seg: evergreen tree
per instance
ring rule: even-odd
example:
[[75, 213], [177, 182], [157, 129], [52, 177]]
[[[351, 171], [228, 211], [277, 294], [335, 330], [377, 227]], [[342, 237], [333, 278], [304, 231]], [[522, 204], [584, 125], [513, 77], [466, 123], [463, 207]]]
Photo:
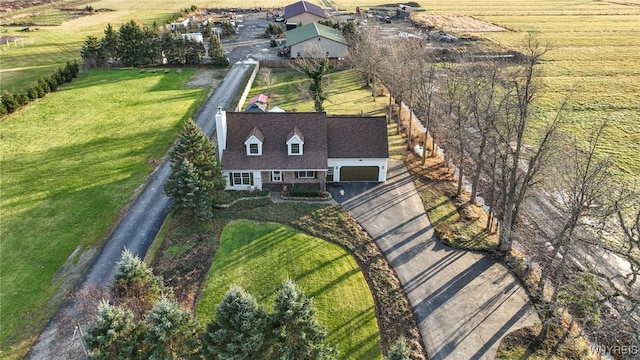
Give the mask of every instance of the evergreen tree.
[[119, 60], [118, 54], [119, 54], [120, 43], [119, 34], [109, 23], [104, 31], [104, 36], [101, 40], [101, 45], [103, 60], [108, 67], [112, 62]]
[[209, 44], [209, 54], [211, 61], [213, 65], [226, 66], [230, 64], [225, 54], [217, 34], [214, 34], [211, 38]]
[[270, 317], [275, 342], [273, 350], [274, 359], [307, 359], [312, 360], [325, 359], [335, 359], [337, 355], [337, 348], [328, 346], [325, 342], [327, 336], [325, 327], [318, 323], [312, 299], [307, 297], [302, 290], [292, 280], [285, 280], [277, 293], [273, 309], [274, 313]]
[[27, 94], [28, 96], [30, 101], [33, 101], [39, 98], [38, 94], [39, 92], [36, 85], [32, 84], [27, 90]]
[[203, 60], [205, 53], [205, 49], [203, 43], [198, 42], [190, 40], [191, 39], [187, 39], [183, 42], [185, 58], [185, 63], [189, 65], [194, 65], [201, 64]]
[[145, 25], [142, 29], [140, 33], [140, 46], [138, 56], [138, 64], [145, 65], [153, 65], [157, 63], [160, 56], [160, 47], [159, 34], [155, 23], [151, 26]]
[[82, 47], [81, 52], [81, 56], [86, 68], [95, 68], [99, 65], [99, 61], [102, 57], [101, 50], [102, 52], [102, 47], [97, 37], [89, 35], [85, 41]]
[[130, 66], [134, 66], [141, 63], [141, 56], [143, 48], [142, 30], [138, 24], [132, 20], [129, 22], [121, 25], [118, 32], [119, 45], [118, 50], [118, 56], [125, 65]]
[[19, 108], [19, 103], [13, 94], [7, 91], [4, 91], [2, 96], [2, 100], [1, 101], [5, 108], [7, 113], [12, 113]]
[[95, 326], [88, 329], [84, 339], [89, 355], [89, 359], [132, 359], [139, 358], [137, 351], [139, 334], [137, 326], [132, 312], [110, 304], [103, 300], [99, 306], [98, 314]]
[[40, 77], [37, 81], [43, 93], [41, 97], [42, 97], [50, 92], [51, 92], [51, 88], [50, 88], [48, 83], [46, 82], [44, 78]]
[[173, 205], [174, 209], [188, 209], [194, 211], [194, 218], [197, 220], [209, 219], [213, 216], [212, 205], [206, 186], [198, 173], [197, 169], [186, 159], [184, 159], [181, 166], [176, 175], [174, 186], [170, 195], [174, 200]]
[[178, 43], [178, 39], [169, 31], [163, 31], [160, 38], [160, 43], [161, 51], [168, 64], [176, 65], [183, 63]]
[[165, 288], [160, 277], [153, 275], [151, 268], [140, 259], [127, 250], [122, 253], [122, 258], [116, 265], [117, 269], [112, 282], [110, 290], [116, 304], [131, 311], [137, 320], [141, 320], [157, 301], [163, 297], [171, 294], [170, 290]]
[[221, 25], [221, 32], [220, 34], [223, 38], [231, 36], [236, 34], [236, 29], [233, 24], [229, 21], [224, 21]]
[[[221, 168], [215, 148], [212, 143], [192, 120], [188, 120], [184, 129], [179, 136], [177, 143], [170, 153], [172, 172], [165, 186], [165, 193], [174, 199], [174, 208], [185, 208], [184, 204], [190, 204], [197, 220], [205, 219], [212, 217], [212, 212], [206, 210], [211, 210], [216, 199], [216, 195], [225, 188], [225, 181], [222, 177]], [[184, 190], [188, 189], [195, 189], [197, 186], [197, 192], [192, 195]], [[192, 171], [183, 161], [188, 161], [193, 167]], [[188, 196], [184, 200], [182, 196]]]
[[147, 315], [144, 322], [144, 328], [143, 332], [144, 336], [143, 343], [145, 346], [145, 357], [151, 359], [181, 359], [196, 358], [200, 348], [198, 336], [196, 331], [197, 327], [190, 314], [179, 306], [175, 301], [171, 301], [166, 298], [163, 298], [157, 302]]
[[240, 360], [245, 359], [256, 359], [264, 357], [265, 333], [267, 322], [266, 313], [257, 303], [254, 297], [239, 287], [232, 287], [225, 295], [222, 301], [215, 309], [215, 320], [208, 324], [202, 339], [202, 354], [207, 358]]

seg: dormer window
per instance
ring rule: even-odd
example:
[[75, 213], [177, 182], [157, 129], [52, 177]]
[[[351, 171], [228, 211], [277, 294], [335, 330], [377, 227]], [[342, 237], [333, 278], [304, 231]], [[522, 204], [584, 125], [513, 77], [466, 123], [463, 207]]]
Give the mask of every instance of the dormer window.
[[256, 126], [254, 128], [245, 141], [246, 151], [247, 156], [258, 156], [262, 155], [263, 134]]
[[250, 143], [249, 146], [249, 155], [259, 155], [260, 153], [259, 149], [260, 151], [259, 144], [257, 143]]
[[304, 137], [297, 127], [294, 128], [289, 134], [287, 138], [288, 155], [303, 155]]

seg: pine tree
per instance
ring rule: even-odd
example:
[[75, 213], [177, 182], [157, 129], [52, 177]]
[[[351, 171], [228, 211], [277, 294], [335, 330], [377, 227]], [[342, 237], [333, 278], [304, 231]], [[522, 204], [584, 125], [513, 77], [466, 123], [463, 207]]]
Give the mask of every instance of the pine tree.
[[137, 320], [141, 320], [157, 301], [164, 296], [171, 295], [171, 291], [164, 287], [163, 283], [160, 277], [153, 275], [151, 268], [140, 259], [127, 250], [125, 250], [120, 261], [116, 265], [117, 269], [112, 282], [110, 290], [116, 304], [131, 311]]
[[266, 313], [257, 303], [255, 298], [240, 287], [232, 287], [225, 295], [222, 301], [215, 309], [215, 320], [207, 324], [206, 332], [202, 339], [202, 353], [205, 358], [230, 359], [256, 359], [264, 357], [265, 333], [267, 322]]
[[95, 68], [99, 65], [99, 60], [102, 58], [101, 49], [102, 48], [100, 42], [96, 36], [88, 35], [82, 47], [81, 52], [81, 56], [86, 68]]
[[170, 195], [174, 200], [173, 205], [174, 209], [187, 209], [193, 211], [195, 220], [209, 219], [213, 216], [212, 205], [206, 186], [198, 173], [196, 168], [186, 159], [184, 159], [182, 165], [178, 171], [172, 193]]
[[145, 357], [151, 359], [180, 359], [195, 358], [200, 348], [198, 336], [196, 331], [197, 327], [190, 314], [179, 306], [175, 301], [171, 301], [166, 298], [163, 298], [157, 302], [147, 315], [144, 322], [144, 328], [143, 332], [144, 336], [143, 343], [145, 346]]
[[325, 327], [318, 323], [312, 297], [308, 298], [301, 289], [292, 280], [285, 280], [277, 293], [273, 309], [274, 313], [270, 317], [271, 324], [275, 341], [273, 353], [275, 359], [311, 359], [315, 360], [322, 359], [335, 359], [337, 355], [337, 348], [326, 345], [325, 341], [327, 336]]
[[19, 107], [19, 103], [12, 93], [5, 91], [4, 90], [1, 101], [5, 107], [7, 113], [11, 113], [18, 109]]
[[113, 28], [109, 22], [104, 31], [104, 36], [101, 40], [101, 47], [104, 59], [102, 60], [109, 66], [113, 62], [119, 59], [119, 55], [120, 43], [119, 34]]
[[226, 66], [230, 64], [225, 54], [217, 34], [212, 34], [209, 44], [209, 55], [211, 59], [212, 64], [222, 66]]
[[125, 23], [120, 26], [118, 33], [119, 44], [118, 51], [118, 56], [123, 63], [127, 66], [133, 66], [142, 63], [142, 53], [144, 49], [143, 44], [143, 38], [142, 33], [143, 31], [135, 21], [131, 20], [129, 23]]
[[99, 306], [98, 314], [95, 326], [88, 329], [84, 339], [89, 355], [89, 359], [130, 359], [139, 358], [137, 353], [139, 332], [132, 312], [116, 306], [111, 305], [107, 302], [103, 300]]
[[[225, 181], [222, 177], [221, 168], [214, 145], [204, 134], [192, 120], [188, 120], [175, 145], [170, 154], [172, 172], [165, 186], [165, 193], [174, 200], [174, 209], [191, 207], [197, 220], [207, 219], [213, 215], [212, 209], [217, 193], [223, 190], [225, 186]], [[193, 193], [186, 190], [197, 188], [197, 192]], [[191, 164], [192, 168], [185, 164], [184, 160]]]

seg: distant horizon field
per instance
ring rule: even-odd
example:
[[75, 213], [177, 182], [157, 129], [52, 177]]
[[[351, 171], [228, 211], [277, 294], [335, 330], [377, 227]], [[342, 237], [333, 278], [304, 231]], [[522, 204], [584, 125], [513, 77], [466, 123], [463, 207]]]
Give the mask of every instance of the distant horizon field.
[[[568, 106], [563, 115], [568, 122], [567, 131], [570, 136], [584, 136], [603, 121], [610, 123], [603, 134], [599, 154], [612, 160], [616, 165], [615, 176], [627, 183], [632, 184], [640, 179], [640, 96], [640, 0], [616, 2], [569, 0], [543, 0], [534, 2], [522, 0], [491, 0], [479, 2], [474, 0], [453, 0], [448, 2], [418, 1], [424, 14], [443, 15], [464, 15], [503, 27], [506, 31], [490, 32], [472, 32], [456, 35], [470, 35], [484, 39], [503, 48], [517, 49], [530, 32], [542, 43], [551, 45], [545, 56], [541, 66], [546, 93], [539, 104], [542, 116], [552, 116], [561, 100], [568, 98]], [[365, 9], [375, 5], [392, 3], [372, 0], [330, 0], [336, 7], [352, 11], [357, 5]]]

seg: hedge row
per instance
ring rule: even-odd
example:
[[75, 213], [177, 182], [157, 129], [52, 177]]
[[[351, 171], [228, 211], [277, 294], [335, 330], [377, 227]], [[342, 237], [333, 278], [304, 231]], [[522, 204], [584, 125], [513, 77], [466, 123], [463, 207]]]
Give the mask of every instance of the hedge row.
[[22, 90], [12, 93], [8, 91], [4, 91], [0, 102], [0, 116], [13, 113], [19, 108], [31, 102], [43, 97], [48, 93], [56, 91], [59, 86], [63, 84], [71, 81], [78, 76], [79, 68], [77, 61], [72, 62], [68, 62], [64, 68], [58, 68], [56, 72], [47, 77], [41, 77], [26, 90]]

